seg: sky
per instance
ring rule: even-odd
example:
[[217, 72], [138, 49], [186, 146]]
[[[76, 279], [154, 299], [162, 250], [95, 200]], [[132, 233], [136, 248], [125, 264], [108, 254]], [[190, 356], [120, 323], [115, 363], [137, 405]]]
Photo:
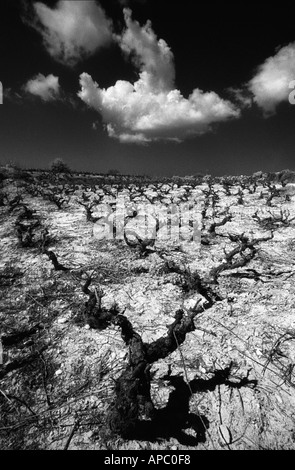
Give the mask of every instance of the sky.
[[281, 1], [274, 4], [258, 1], [210, 1], [184, 0], [176, 2], [165, 0], [70, 0], [46, 1], [0, 0], [0, 79], [3, 89], [3, 102], [0, 106], [0, 163], [12, 161], [26, 168], [47, 168], [55, 158], [61, 158], [74, 170], [102, 173], [115, 168], [123, 174], [144, 174], [162, 176], [205, 174], [220, 175], [252, 174], [257, 171], [271, 172], [286, 169], [295, 170], [295, 32], [292, 2]]

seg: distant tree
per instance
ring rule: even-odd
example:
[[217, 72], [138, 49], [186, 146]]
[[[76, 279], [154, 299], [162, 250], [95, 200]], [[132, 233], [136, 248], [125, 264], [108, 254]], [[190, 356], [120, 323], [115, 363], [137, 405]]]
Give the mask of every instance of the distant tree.
[[258, 179], [263, 177], [263, 173], [262, 171], [258, 171], [254, 173], [253, 173], [252, 177]]
[[195, 177], [192, 175], [185, 175], [183, 178], [182, 176], [183, 182], [188, 183], [193, 183], [195, 181]]
[[69, 166], [60, 158], [56, 158], [51, 162], [50, 167], [51, 172], [55, 174], [66, 173], [70, 173], [71, 171]]
[[115, 176], [120, 174], [120, 171], [117, 169], [111, 169], [107, 171], [107, 174], [110, 175]]
[[141, 178], [147, 180], [151, 180], [152, 179], [151, 175], [147, 174], [144, 174], [140, 175]]
[[13, 161], [9, 161], [9, 162], [2, 166], [1, 168], [2, 172], [7, 176], [5, 177], [14, 178], [21, 178], [22, 174], [22, 170], [20, 166], [15, 162]]
[[10, 161], [6, 163], [5, 167], [8, 169], [11, 169], [19, 171], [21, 169], [19, 165], [14, 161], [10, 160]]
[[207, 182], [211, 180], [212, 178], [211, 174], [207, 174], [203, 176], [204, 181]]
[[182, 177], [177, 175], [173, 175], [171, 179], [174, 184], [181, 185], [183, 181], [183, 178]]
[[200, 178], [198, 179], [203, 178], [204, 178], [205, 175], [202, 173], [197, 173], [193, 176], [196, 178]]
[[289, 183], [293, 183], [295, 180], [295, 172], [288, 169], [285, 169], [278, 173], [277, 172], [277, 176], [278, 182], [279, 182], [283, 185], [281, 186], [285, 186]]

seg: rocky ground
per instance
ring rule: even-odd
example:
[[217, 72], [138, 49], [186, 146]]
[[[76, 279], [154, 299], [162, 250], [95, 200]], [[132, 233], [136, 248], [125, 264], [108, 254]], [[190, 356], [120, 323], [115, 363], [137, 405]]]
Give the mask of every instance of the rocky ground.
[[[4, 196], [0, 210], [0, 262], [2, 362], [0, 366], [0, 449], [197, 449], [295, 449], [295, 323], [294, 283], [295, 243], [295, 189], [292, 184], [271, 186], [260, 180], [255, 187], [235, 184], [228, 189], [222, 184], [180, 185], [150, 185], [121, 189], [128, 199], [129, 239], [106, 240], [101, 235], [102, 225], [95, 220], [104, 215], [101, 203], [109, 204], [115, 201], [118, 188], [54, 183], [44, 185], [34, 176], [28, 181], [5, 179], [2, 190]], [[102, 312], [114, 311], [128, 319], [146, 345], [166, 336], [180, 308], [185, 316], [192, 315], [194, 328], [181, 340], [175, 335], [175, 346], [170, 353], [150, 364], [150, 394], [157, 418], [146, 418], [136, 435], [124, 436], [109, 430], [108, 417], [116, 399], [116, 383], [130, 362], [131, 346], [124, 341], [120, 325], [108, 320], [103, 327], [93, 327], [84, 305], [91, 298], [85, 287], [86, 280]], [[145, 198], [161, 211], [170, 204], [192, 203], [202, 217], [202, 242], [157, 237], [156, 244], [140, 242], [142, 228], [133, 215]], [[65, 199], [60, 208], [47, 196], [54, 188]], [[59, 264], [59, 270], [48, 253], [54, 253]], [[224, 221], [213, 230], [211, 224]], [[29, 208], [32, 214], [23, 215]], [[248, 241], [243, 246], [243, 235]]]

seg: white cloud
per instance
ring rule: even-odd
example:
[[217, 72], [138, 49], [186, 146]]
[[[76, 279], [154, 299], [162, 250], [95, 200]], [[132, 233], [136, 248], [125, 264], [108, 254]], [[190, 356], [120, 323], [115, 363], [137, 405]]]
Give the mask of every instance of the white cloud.
[[51, 74], [46, 77], [42, 74], [35, 75], [35, 77], [28, 81], [24, 87], [24, 90], [28, 93], [32, 94], [39, 97], [44, 101], [52, 101], [58, 99], [60, 92], [59, 78]]
[[295, 79], [295, 42], [294, 42], [278, 50], [278, 51], [273, 57], [269, 57], [263, 64], [259, 66], [257, 73], [250, 81], [248, 85], [249, 90], [253, 93], [255, 102], [263, 111], [266, 116], [274, 113], [278, 104], [284, 101], [287, 101], [290, 92], [289, 85], [290, 82]]
[[95, 109], [101, 114], [107, 130], [110, 137], [117, 138], [122, 142], [145, 143], [162, 139], [180, 142], [188, 136], [199, 135], [210, 130], [212, 123], [239, 117], [239, 111], [228, 101], [223, 100], [215, 92], [204, 92], [196, 88], [188, 98], [183, 97], [180, 91], [174, 88], [175, 71], [173, 54], [164, 40], [158, 40], [149, 22], [142, 28], [137, 21], [132, 21], [130, 10], [125, 8], [124, 12], [126, 25], [126, 29], [118, 40], [123, 52], [132, 58], [133, 63], [140, 69], [139, 80], [133, 84], [127, 81], [119, 80], [112, 86], [106, 89], [101, 89], [86, 72], [80, 75], [81, 91], [77, 94], [86, 104]]
[[59, 61], [71, 66], [75, 64], [84, 57], [90, 56], [99, 48], [109, 44], [112, 39], [112, 22], [107, 18], [103, 9], [93, 0], [60, 0], [53, 10], [41, 2], [34, 3], [34, 9], [38, 22], [32, 25], [42, 34], [45, 46], [52, 57]]
[[124, 15], [126, 28], [120, 39], [120, 47], [127, 56], [131, 56], [134, 65], [141, 70], [145, 70], [149, 74], [147, 79], [152, 80], [150, 86], [156, 89], [171, 89], [174, 85], [175, 74], [174, 61], [174, 56], [167, 44], [163, 39], [157, 40], [157, 37], [152, 28], [150, 20], [142, 28], [137, 21], [132, 21], [130, 9], [124, 9]]

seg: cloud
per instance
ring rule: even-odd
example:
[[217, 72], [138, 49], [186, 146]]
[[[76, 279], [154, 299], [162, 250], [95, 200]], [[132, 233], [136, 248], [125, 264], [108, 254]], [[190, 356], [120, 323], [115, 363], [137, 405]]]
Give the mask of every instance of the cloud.
[[10, 87], [5, 87], [3, 91], [3, 97], [5, 101], [7, 100], [13, 103], [20, 104], [22, 103], [22, 98], [23, 100], [22, 94], [17, 91], [14, 90]]
[[227, 89], [228, 93], [229, 93], [234, 101], [238, 104], [239, 108], [243, 109], [244, 108], [248, 108], [252, 107], [253, 103], [253, 96], [251, 92], [244, 86], [240, 87], [241, 88], [229, 87]]
[[184, 98], [178, 90], [155, 92], [149, 85], [150, 81], [147, 72], [141, 72], [141, 78], [133, 85], [126, 81], [120, 80], [113, 86], [106, 89], [101, 89], [86, 72], [80, 76], [81, 90], [78, 95], [86, 104], [100, 112], [106, 125], [109, 136], [124, 142], [140, 142], [144, 143], [161, 139], [179, 141], [190, 135], [199, 135], [208, 131], [211, 123], [225, 120], [231, 117], [238, 117], [238, 113], [229, 102], [222, 100], [215, 92], [205, 93], [200, 90], [195, 89], [188, 99]]
[[147, 79], [151, 80], [149, 85], [154, 89], [171, 89], [174, 85], [175, 74], [174, 61], [174, 56], [167, 44], [163, 39], [157, 40], [157, 37], [152, 28], [150, 20], [142, 28], [137, 21], [132, 21], [130, 9], [124, 9], [124, 17], [126, 25], [125, 30], [120, 38], [120, 47], [127, 57], [131, 57], [131, 60], [138, 69], [146, 71], [148, 75]]
[[103, 90], [87, 73], [81, 74], [80, 79], [81, 91], [77, 94], [88, 106], [98, 111], [102, 116], [105, 126], [110, 137], [115, 138], [124, 143], [146, 143], [159, 140], [164, 140], [180, 142], [187, 137], [202, 134], [211, 130], [211, 124], [239, 116], [239, 110], [231, 103], [222, 99], [214, 92], [204, 92], [196, 88], [188, 98], [183, 97], [180, 91], [174, 88], [175, 71], [173, 54], [164, 40], [158, 39], [152, 29], [150, 22], [141, 27], [138, 22], [131, 19], [131, 13], [129, 9], [124, 9], [126, 28], [118, 40], [123, 53], [132, 60], [133, 64], [140, 70], [139, 79], [133, 84], [124, 80], [118, 80], [115, 85]]
[[277, 53], [273, 57], [269, 57], [263, 64], [259, 66], [256, 74], [247, 85], [249, 90], [253, 93], [255, 102], [263, 111], [266, 116], [274, 114], [277, 106], [280, 102], [287, 101], [290, 92], [289, 85], [291, 81], [295, 79], [295, 41], [286, 46], [279, 49]]
[[93, 0], [59, 0], [55, 8], [52, 9], [40, 2], [35, 3], [33, 6], [36, 19], [31, 25], [42, 34], [45, 47], [51, 56], [58, 61], [70, 66], [75, 65], [78, 61], [95, 53], [98, 49], [107, 45], [112, 41], [112, 22], [107, 17], [102, 7]]
[[40, 73], [26, 83], [23, 88], [26, 92], [39, 97], [46, 102], [55, 100], [59, 98], [60, 92], [59, 78], [51, 74], [46, 77]]

